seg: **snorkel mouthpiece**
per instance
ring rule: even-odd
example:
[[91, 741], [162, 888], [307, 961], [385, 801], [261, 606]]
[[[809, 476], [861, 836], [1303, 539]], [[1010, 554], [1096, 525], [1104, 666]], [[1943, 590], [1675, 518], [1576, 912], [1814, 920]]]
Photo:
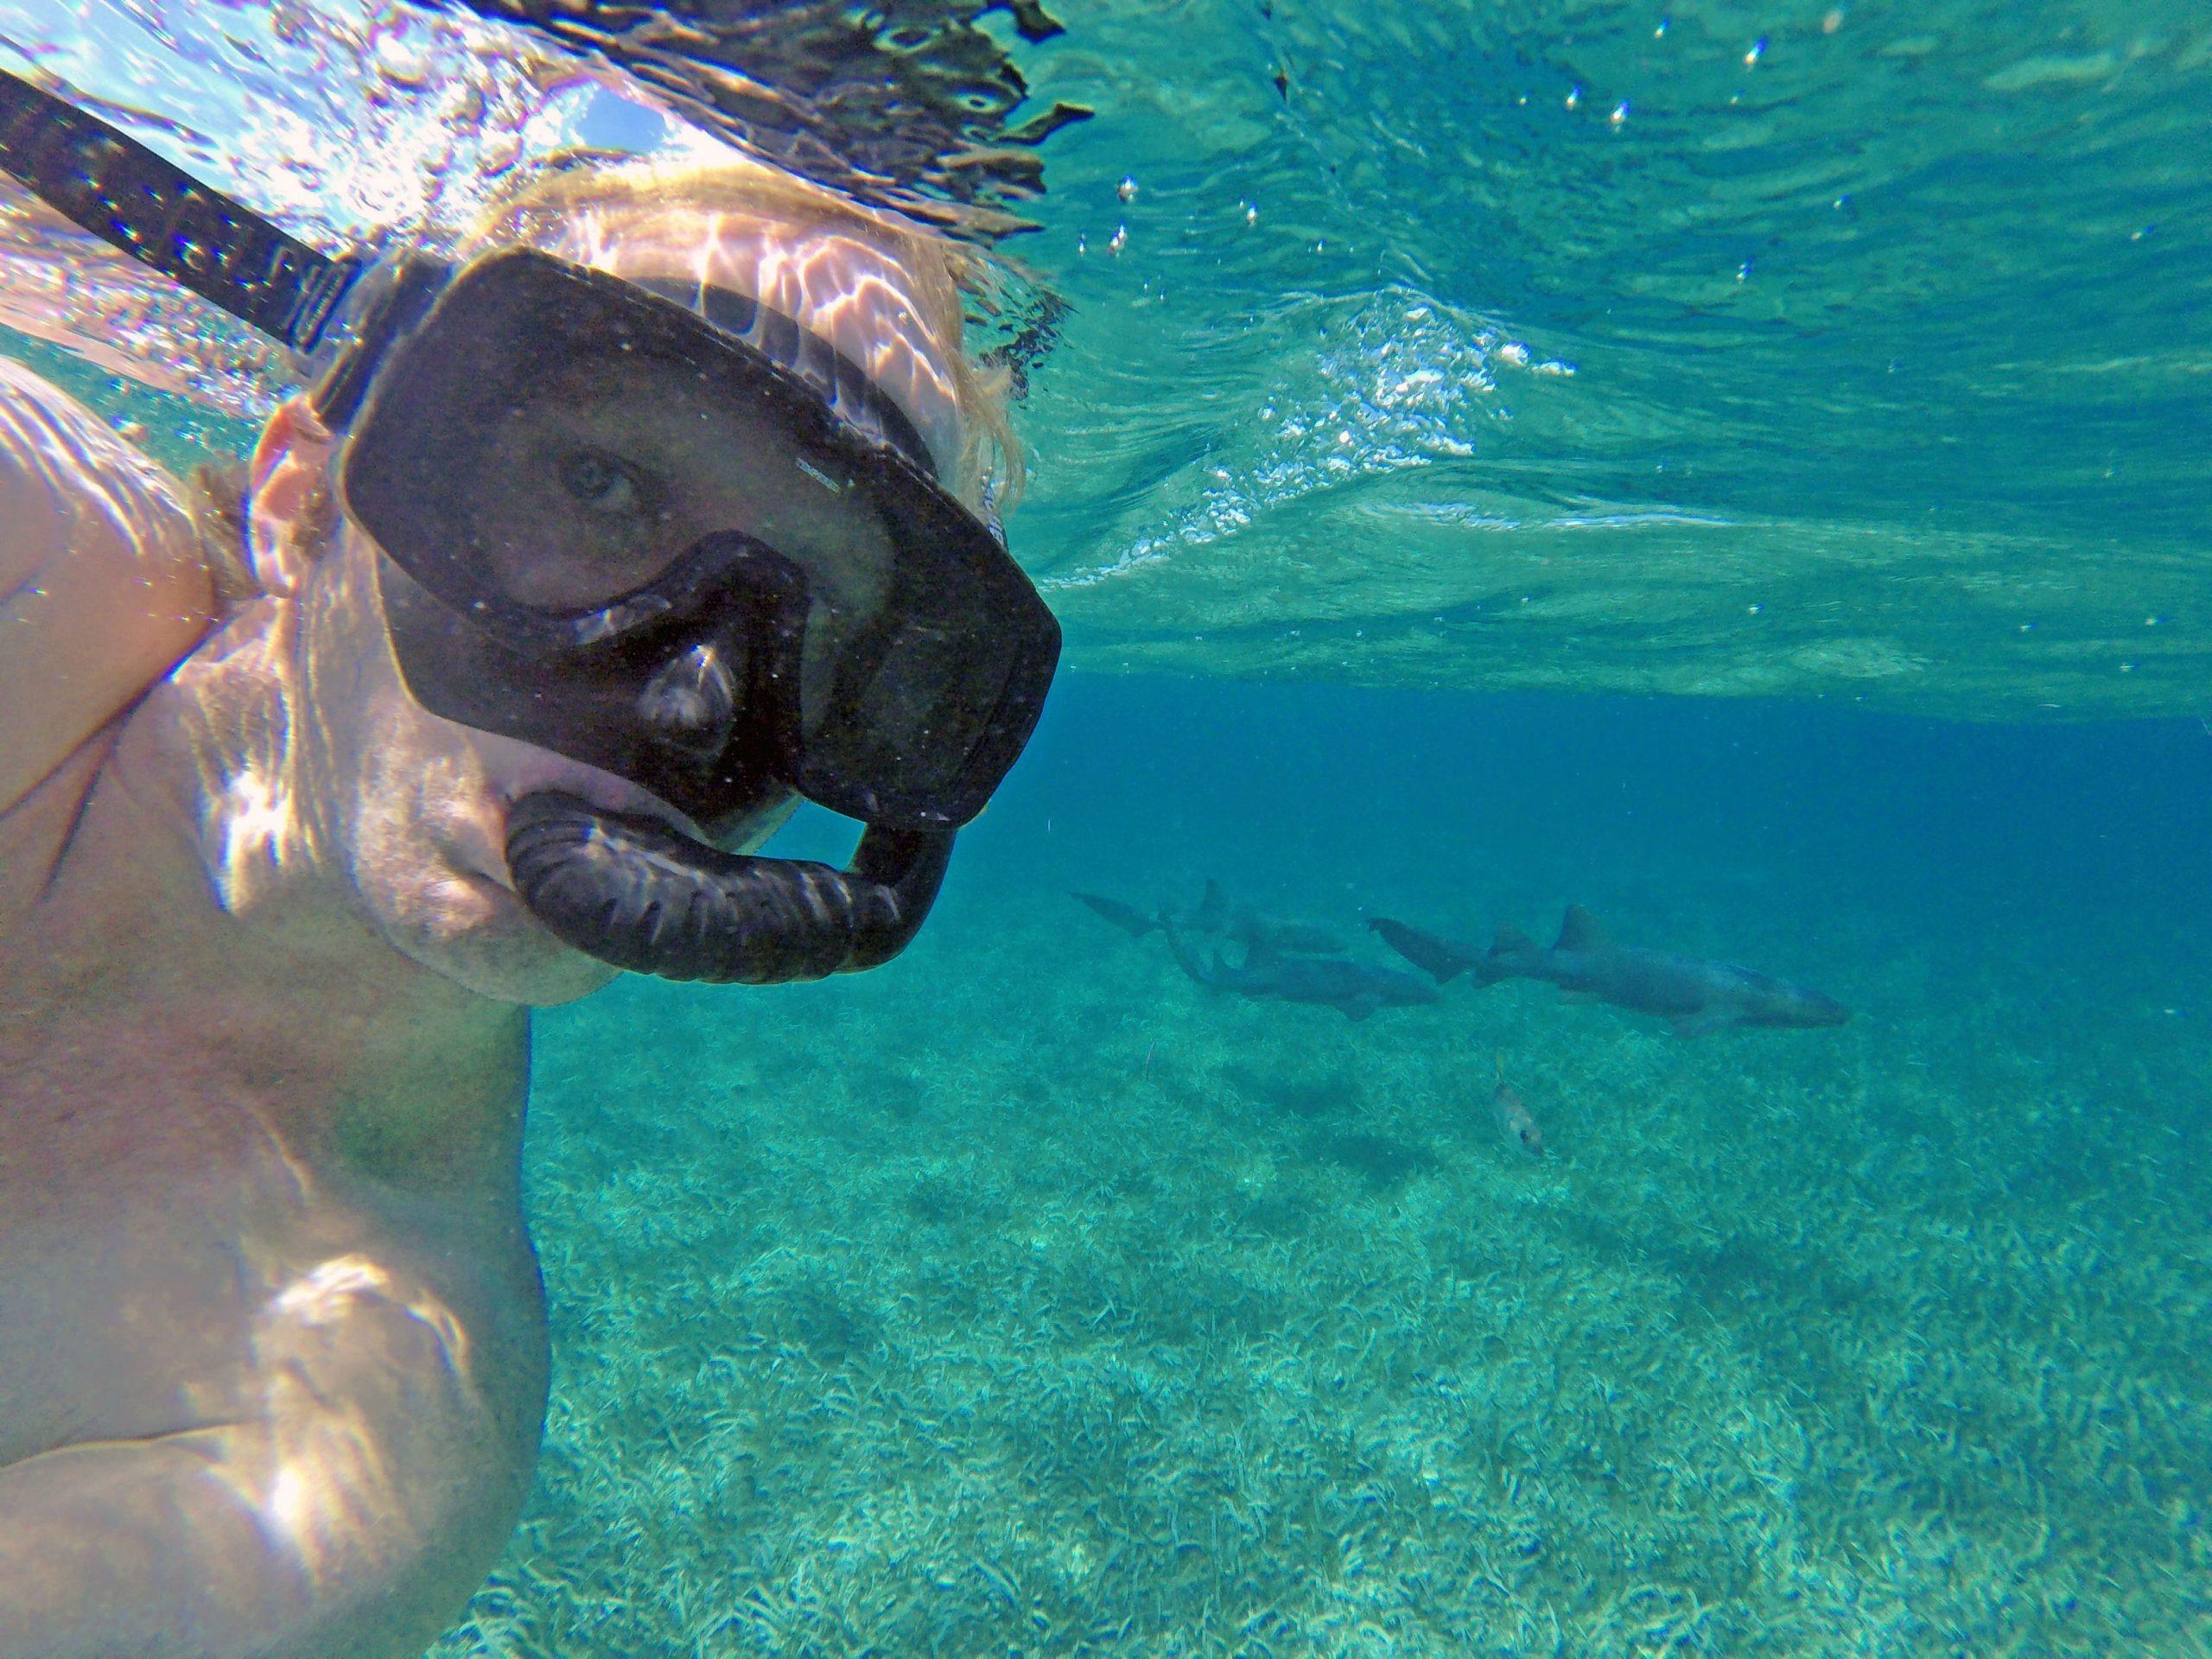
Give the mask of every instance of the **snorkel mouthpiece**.
[[954, 832], [867, 828], [847, 870], [817, 862], [733, 855], [680, 836], [653, 818], [602, 810], [564, 791], [545, 791], [522, 797], [509, 809], [506, 855], [516, 891], [527, 910], [565, 944], [615, 967], [674, 980], [760, 984], [810, 980], [880, 965], [901, 951], [925, 919], [947, 868]]

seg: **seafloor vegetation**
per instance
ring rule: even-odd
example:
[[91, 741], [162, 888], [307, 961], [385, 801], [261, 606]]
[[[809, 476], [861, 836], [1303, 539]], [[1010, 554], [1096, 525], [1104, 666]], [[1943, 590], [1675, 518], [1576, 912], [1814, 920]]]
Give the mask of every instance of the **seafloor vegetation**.
[[[2081, 1655], [2212, 1653], [2212, 1226], [2202, 1039], [2156, 992], [2089, 964], [1917, 953], [1878, 927], [1827, 942], [1835, 988], [1866, 1012], [1842, 1032], [1733, 1034], [1692, 1045], [1524, 984], [1351, 1024], [1330, 1011], [1234, 1001], [1198, 993], [1164, 957], [1095, 928], [1055, 891], [961, 906], [895, 971], [807, 990], [733, 995], [626, 983], [542, 1026], [528, 1184], [553, 1307], [555, 1394], [537, 1497], [503, 1562], [441, 1655]], [[1554, 1155], [1534, 1165], [1497, 1143], [1485, 1106], [1495, 1050], [1547, 1128]], [[1740, 940], [1751, 960], [1803, 958], [1773, 932]]]

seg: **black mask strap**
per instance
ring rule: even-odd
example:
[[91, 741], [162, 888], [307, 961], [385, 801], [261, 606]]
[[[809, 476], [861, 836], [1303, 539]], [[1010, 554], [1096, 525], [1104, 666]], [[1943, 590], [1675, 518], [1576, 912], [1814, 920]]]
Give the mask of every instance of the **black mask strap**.
[[0, 70], [0, 168], [70, 220], [296, 352], [310, 353], [365, 263], [358, 254], [328, 258], [284, 232], [271, 222], [205, 185], [118, 129], [11, 74]]

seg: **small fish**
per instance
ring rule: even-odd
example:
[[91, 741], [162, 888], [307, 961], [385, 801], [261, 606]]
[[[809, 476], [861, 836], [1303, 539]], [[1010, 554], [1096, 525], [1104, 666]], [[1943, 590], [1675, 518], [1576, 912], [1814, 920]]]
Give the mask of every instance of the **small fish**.
[[1497, 1083], [1492, 1099], [1492, 1119], [1502, 1141], [1532, 1159], [1541, 1159], [1544, 1153], [1544, 1141], [1541, 1130], [1516, 1090], [1505, 1080], [1502, 1052], [1497, 1058]]

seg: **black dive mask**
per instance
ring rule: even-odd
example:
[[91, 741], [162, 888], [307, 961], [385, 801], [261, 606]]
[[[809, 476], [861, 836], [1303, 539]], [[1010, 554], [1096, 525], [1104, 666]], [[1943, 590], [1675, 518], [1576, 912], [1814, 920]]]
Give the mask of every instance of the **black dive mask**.
[[[906, 416], [832, 347], [766, 308], [711, 289], [712, 318], [629, 283], [532, 251], [506, 251], [478, 261], [444, 285], [425, 315], [389, 346], [365, 332], [360, 352], [379, 357], [340, 467], [345, 505], [383, 550], [385, 610], [410, 690], [433, 713], [550, 748], [633, 781], [706, 825], [728, 821], [786, 788], [865, 823], [921, 831], [957, 829], [982, 809], [1033, 730], [1058, 656], [1057, 624], [992, 533], [927, 476], [928, 454]], [[350, 364], [325, 384], [335, 396], [360, 378]]]
[[[1058, 658], [1058, 626], [995, 535], [935, 481], [928, 450], [902, 411], [852, 363], [790, 318], [722, 290], [634, 283], [539, 253], [512, 250], [458, 270], [418, 257], [389, 268], [349, 307], [354, 336], [314, 393], [319, 412], [347, 436], [339, 477], [347, 512], [378, 543], [385, 615], [409, 690], [431, 713], [536, 745], [630, 780], [717, 834], [794, 791], [867, 825], [850, 869], [728, 854], [660, 823], [549, 791], [511, 804], [507, 853], [518, 896], [559, 938], [616, 965], [669, 976], [760, 982], [876, 965], [902, 948], [927, 914], [957, 829], [979, 812], [1033, 732]], [[299, 350], [312, 349], [359, 266], [325, 259], [94, 119], [0, 74], [0, 163], [73, 219]]]

